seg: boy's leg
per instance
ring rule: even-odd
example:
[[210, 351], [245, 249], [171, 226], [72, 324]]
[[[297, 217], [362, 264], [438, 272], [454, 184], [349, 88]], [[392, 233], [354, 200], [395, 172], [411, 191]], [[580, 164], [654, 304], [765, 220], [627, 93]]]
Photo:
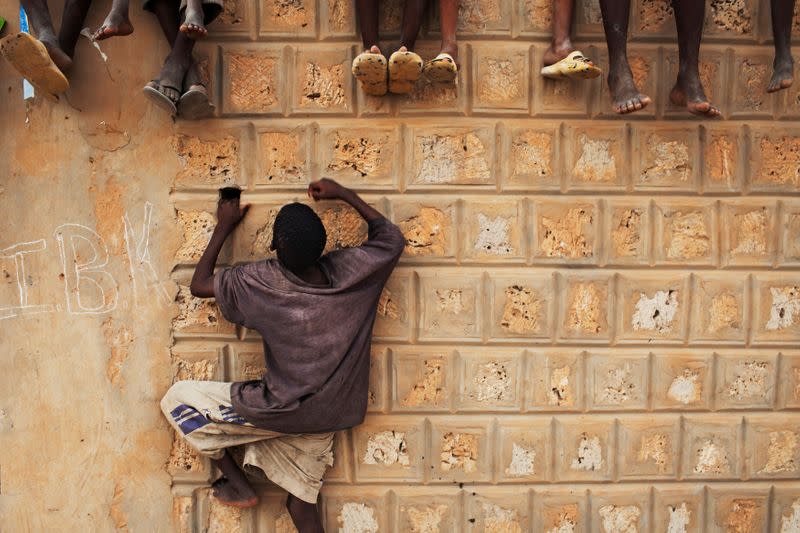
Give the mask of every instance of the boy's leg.
[[553, 11], [552, 38], [550, 46], [545, 52], [543, 58], [543, 64], [546, 66], [551, 65], [567, 57], [574, 49], [570, 38], [574, 5], [574, 0], [555, 0], [553, 3]]
[[401, 50], [405, 47], [408, 51], [413, 51], [418, 37], [428, 0], [406, 0], [403, 15], [401, 30], [400, 44]]
[[[44, 44], [50, 57], [60, 70], [65, 71], [69, 69], [72, 63], [71, 57], [62, 48], [54, 28], [47, 4], [46, 0], [19, 0], [26, 13], [31, 27], [37, 39]], [[65, 24], [66, 22], [67, 11], [65, 6]]]
[[80, 36], [80, 31], [82, 30], [86, 16], [90, 7], [92, 0], [67, 0], [65, 3], [61, 24], [58, 37], [61, 49], [72, 58], [74, 55], [75, 47]]
[[222, 476], [214, 482], [212, 484], [214, 496], [224, 503], [230, 505], [238, 507], [250, 507], [256, 504], [258, 500], [257, 496], [244, 473], [235, 461], [229, 451], [225, 450], [223, 457], [220, 459], [212, 459], [211, 464], [222, 472]]
[[286, 506], [292, 520], [299, 533], [324, 533], [318, 510], [317, 505], [303, 501], [289, 493]]
[[93, 39], [98, 40], [102, 40], [114, 36], [123, 36], [131, 34], [134, 29], [132, 24], [129, 19], [129, 0], [114, 0], [110, 11], [100, 28], [93, 34]]
[[363, 46], [365, 51], [372, 51], [379, 54], [378, 9], [378, 0], [356, 0], [356, 16], [360, 27]]
[[676, 105], [684, 106], [693, 114], [715, 117], [720, 114], [719, 110], [710, 103], [704, 92], [699, 74], [699, 51], [704, 17], [705, 3], [694, 0], [673, 0], [679, 45], [679, 71], [676, 83], [670, 94], [670, 100]]
[[790, 87], [793, 81], [793, 60], [791, 52], [791, 37], [795, 0], [771, 0], [771, 14], [775, 53], [773, 74], [766, 92], [773, 92]]
[[616, 112], [621, 114], [630, 113], [642, 109], [652, 101], [649, 97], [639, 92], [634, 80], [627, 58], [627, 39], [630, 5], [630, 0], [600, 0], [600, 4], [609, 58], [609, 64], [608, 85], [612, 100], [612, 106]]
[[451, 55], [457, 63], [458, 57], [458, 51], [456, 33], [459, 3], [459, 0], [440, 0], [439, 4], [440, 14], [441, 33], [442, 35], [441, 52]]

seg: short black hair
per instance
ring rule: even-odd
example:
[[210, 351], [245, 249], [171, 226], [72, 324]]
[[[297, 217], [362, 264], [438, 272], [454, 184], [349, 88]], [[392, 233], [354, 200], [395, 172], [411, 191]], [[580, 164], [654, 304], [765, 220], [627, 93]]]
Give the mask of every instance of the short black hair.
[[321, 220], [312, 208], [306, 205], [295, 202], [282, 207], [276, 217], [273, 228], [273, 238], [272, 245], [276, 252], [280, 262], [291, 271], [303, 271], [316, 263], [324, 251], [327, 239], [326, 230]]

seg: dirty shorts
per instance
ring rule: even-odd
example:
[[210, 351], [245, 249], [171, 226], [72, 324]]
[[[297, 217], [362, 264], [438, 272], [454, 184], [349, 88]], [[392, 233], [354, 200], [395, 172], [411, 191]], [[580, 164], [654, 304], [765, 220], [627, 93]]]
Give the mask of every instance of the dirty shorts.
[[333, 433], [313, 434], [284, 434], [256, 427], [248, 423], [233, 410], [230, 393], [231, 383], [208, 381], [179, 381], [172, 386], [161, 401], [161, 409], [174, 429], [197, 451], [213, 459], [222, 458], [225, 447], [244, 446], [243, 464], [246, 470], [259, 469], [273, 482], [298, 498], [309, 503], [315, 503], [320, 489], [325, 471], [333, 462]]

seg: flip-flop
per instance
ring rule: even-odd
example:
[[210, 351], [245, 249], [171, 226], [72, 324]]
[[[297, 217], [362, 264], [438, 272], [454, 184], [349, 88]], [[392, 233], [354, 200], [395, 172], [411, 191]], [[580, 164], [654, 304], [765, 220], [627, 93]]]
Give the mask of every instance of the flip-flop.
[[177, 106], [177, 111], [180, 117], [191, 120], [196, 120], [206, 118], [213, 114], [215, 107], [210, 101], [206, 87], [201, 84], [192, 84], [189, 89], [180, 96]]
[[388, 64], [389, 74], [389, 92], [397, 94], [407, 94], [413, 91], [414, 87], [422, 72], [423, 68], [423, 59], [417, 54], [410, 51], [396, 51], [390, 56]]
[[351, 70], [354, 77], [359, 81], [363, 91], [368, 95], [377, 96], [385, 95], [387, 91], [387, 60], [383, 54], [369, 52], [365, 52], [358, 55], [353, 61]]
[[51, 59], [44, 44], [26, 32], [20, 32], [6, 37], [0, 40], [0, 52], [17, 71], [34, 86], [51, 95], [56, 95], [69, 90], [69, 83], [67, 79]]
[[147, 97], [156, 105], [169, 112], [173, 117], [177, 112], [176, 101], [174, 101], [157, 89], [154, 85], [160, 85], [163, 87], [175, 90], [176, 92], [180, 92], [180, 89], [166, 85], [161, 84], [158, 80], [151, 80], [143, 89], [143, 93]]
[[590, 79], [598, 77], [602, 74], [602, 70], [598, 67], [594, 65], [592, 61], [583, 55], [582, 52], [576, 50], [572, 52], [565, 58], [551, 65], [543, 67], [540, 72], [542, 76], [553, 79], [562, 79], [566, 78], [575, 79]]
[[447, 53], [441, 53], [432, 60], [425, 64], [423, 72], [430, 81], [435, 84], [448, 84], [453, 82], [457, 79], [458, 67], [453, 57]]

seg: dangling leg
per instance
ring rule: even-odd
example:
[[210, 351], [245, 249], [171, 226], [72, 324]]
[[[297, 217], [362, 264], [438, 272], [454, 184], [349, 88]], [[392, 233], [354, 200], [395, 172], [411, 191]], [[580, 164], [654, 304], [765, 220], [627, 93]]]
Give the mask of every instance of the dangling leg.
[[791, 33], [794, 11], [795, 0], [771, 0], [771, 12], [775, 54], [772, 76], [766, 92], [775, 92], [790, 87], [793, 82], [793, 60], [791, 52]]
[[[51, 59], [62, 72], [68, 71], [72, 63], [71, 55], [63, 49], [54, 29], [46, 0], [21, 0], [21, 4], [25, 10], [32, 30], [36, 37], [45, 47]], [[71, 2], [68, 2], [65, 6], [64, 21], [63, 25], [68, 23], [67, 15], [68, 7]]]
[[709, 102], [705, 94], [699, 74], [699, 51], [704, 17], [705, 3], [694, 0], [673, 0], [679, 45], [679, 70], [676, 83], [670, 93], [670, 101], [676, 105], [685, 106], [690, 113], [712, 117], [720, 116], [719, 110]]
[[358, 81], [366, 94], [374, 96], [383, 96], [387, 91], [387, 59], [381, 52], [379, 45], [378, 0], [356, 0], [357, 18], [359, 23], [364, 51], [355, 58], [352, 64], [351, 72]]
[[551, 65], [563, 59], [576, 48], [572, 46], [570, 35], [571, 35], [572, 17], [574, 6], [574, 0], [555, 0], [553, 3], [553, 13], [552, 36], [551, 44], [544, 54], [542, 63], [546, 66]]
[[630, 4], [630, 0], [600, 0], [600, 4], [609, 57], [609, 64], [608, 85], [612, 101], [612, 107], [616, 112], [622, 114], [629, 113], [645, 108], [652, 100], [638, 91], [627, 58], [627, 38]]
[[316, 504], [312, 504], [299, 499], [290, 493], [287, 498], [286, 506], [292, 520], [299, 533], [324, 533], [321, 521]]
[[214, 496], [224, 504], [242, 508], [252, 507], [257, 504], [258, 499], [256, 494], [246, 477], [244, 473], [236, 463], [229, 451], [226, 450], [224, 456], [218, 460], [211, 460], [212, 465], [222, 472], [222, 476], [212, 483], [213, 492]]

